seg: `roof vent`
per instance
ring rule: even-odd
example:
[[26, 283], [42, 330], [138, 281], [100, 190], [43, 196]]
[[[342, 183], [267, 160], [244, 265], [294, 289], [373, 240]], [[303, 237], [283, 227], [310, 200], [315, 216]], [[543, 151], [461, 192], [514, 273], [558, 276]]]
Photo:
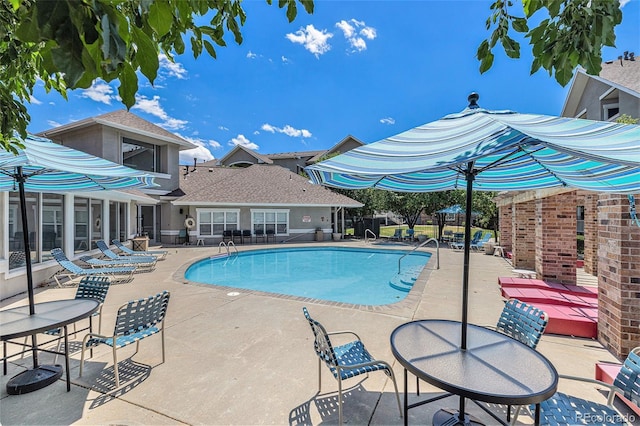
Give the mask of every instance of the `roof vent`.
[[472, 92], [468, 97], [469, 104], [468, 108], [471, 109], [475, 109], [479, 108], [479, 105], [477, 103], [479, 96], [480, 95], [475, 92]]

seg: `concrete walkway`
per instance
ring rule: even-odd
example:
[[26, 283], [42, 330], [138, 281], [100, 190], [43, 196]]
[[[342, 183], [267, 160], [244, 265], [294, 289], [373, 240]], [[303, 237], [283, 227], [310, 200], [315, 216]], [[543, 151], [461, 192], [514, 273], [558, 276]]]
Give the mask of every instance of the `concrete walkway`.
[[[155, 272], [137, 274], [131, 283], [111, 287], [103, 310], [103, 334], [111, 333], [116, 309], [128, 300], [148, 296], [165, 289], [171, 292], [166, 328], [166, 362], [161, 364], [160, 335], [143, 340], [136, 355], [134, 346], [119, 350], [121, 389], [114, 389], [111, 349], [103, 345], [94, 351], [94, 357], [85, 362], [83, 377], [78, 379], [79, 352], [75, 352], [71, 361], [72, 390], [67, 393], [64, 378], [44, 389], [20, 396], [8, 396], [5, 382], [31, 363], [30, 357], [13, 359], [0, 384], [0, 424], [5, 425], [98, 424], [102, 425], [169, 424], [248, 425], [268, 424], [285, 425], [337, 423], [337, 383], [323, 366], [323, 393], [318, 394], [318, 361], [313, 349], [312, 333], [302, 313], [303, 306], [330, 331], [349, 329], [358, 333], [374, 356], [392, 363], [401, 391], [403, 386], [403, 370], [392, 355], [388, 338], [395, 327], [417, 318], [460, 319], [463, 252], [441, 249], [440, 270], [425, 270], [406, 299], [393, 305], [381, 306], [359, 306], [188, 283], [181, 274], [193, 261], [218, 253], [217, 247], [180, 247], [170, 249], [167, 260], [159, 262]], [[401, 423], [392, 384], [384, 374], [375, 373], [344, 382], [349, 387], [344, 400], [344, 422], [352, 424], [392, 425]], [[471, 253], [470, 322], [488, 326], [494, 326], [503, 306], [497, 281], [497, 276], [511, 276], [511, 266], [504, 259], [479, 253]], [[595, 361], [618, 361], [595, 340], [545, 335], [538, 349], [551, 360], [560, 373], [593, 378]], [[430, 424], [434, 412], [441, 407], [457, 407], [457, 397], [411, 410], [409, 424]], [[75, 289], [47, 287], [37, 290], [36, 302], [74, 297]], [[605, 401], [597, 389], [588, 385], [563, 385], [562, 389], [583, 397]], [[0, 302], [0, 309], [27, 304], [26, 294]], [[493, 420], [470, 403], [469, 411], [489, 424]], [[438, 393], [436, 389], [422, 382], [421, 394]], [[410, 402], [415, 400], [415, 380], [409, 380]], [[81, 335], [72, 339], [72, 349], [79, 350]], [[41, 354], [42, 362], [51, 362], [51, 355]], [[350, 241], [341, 244], [363, 246], [360, 242]], [[521, 416], [522, 423], [531, 423], [529, 416]], [[435, 255], [427, 267], [435, 268]], [[238, 248], [252, 249], [257, 245]]]

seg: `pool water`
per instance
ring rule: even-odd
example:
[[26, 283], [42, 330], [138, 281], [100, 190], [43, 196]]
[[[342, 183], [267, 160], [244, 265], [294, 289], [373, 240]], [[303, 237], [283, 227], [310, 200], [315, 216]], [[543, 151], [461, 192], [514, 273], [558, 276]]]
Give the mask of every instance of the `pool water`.
[[[191, 281], [207, 284], [228, 286], [237, 288], [356, 304], [381, 305], [397, 302], [405, 298], [409, 289], [400, 290], [391, 285], [398, 277], [398, 261], [407, 251], [372, 249], [361, 249], [334, 247], [320, 248], [289, 248], [246, 251], [235, 255], [221, 257], [217, 256], [199, 261], [191, 265], [185, 272], [185, 278]], [[415, 252], [401, 259], [401, 273], [417, 275], [431, 257], [430, 253]]]

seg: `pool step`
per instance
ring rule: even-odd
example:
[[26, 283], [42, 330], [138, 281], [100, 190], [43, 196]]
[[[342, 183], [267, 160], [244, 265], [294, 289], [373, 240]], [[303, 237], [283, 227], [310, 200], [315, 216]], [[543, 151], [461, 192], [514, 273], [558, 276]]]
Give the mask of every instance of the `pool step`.
[[399, 274], [393, 276], [389, 282], [389, 285], [393, 288], [397, 290], [408, 292], [410, 291], [413, 285], [423, 268], [418, 266], [414, 267], [408, 268]]

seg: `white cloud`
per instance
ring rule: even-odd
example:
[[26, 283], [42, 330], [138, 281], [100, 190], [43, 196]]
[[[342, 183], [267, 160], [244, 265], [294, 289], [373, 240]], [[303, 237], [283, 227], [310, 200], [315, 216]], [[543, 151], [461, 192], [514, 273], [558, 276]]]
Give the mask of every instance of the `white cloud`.
[[247, 58], [251, 59], [255, 59], [257, 56], [258, 55], [254, 53], [250, 51], [249, 51], [246, 56]]
[[394, 119], [390, 117], [386, 117], [379, 120], [381, 122], [379, 123], [391, 125], [395, 124], [395, 119]]
[[620, 0], [620, 6], [621, 8], [625, 6], [628, 2], [629, 3], [630, 0]]
[[249, 140], [242, 134], [238, 134], [237, 137], [233, 138], [229, 141], [229, 145], [235, 146], [240, 145], [247, 148], [254, 150], [256, 150], [260, 147], [258, 145], [254, 143]]
[[94, 101], [110, 105], [112, 100], [117, 99], [111, 86], [104, 82], [96, 79], [89, 88], [81, 91], [80, 94], [81, 97], [88, 98]]
[[344, 37], [347, 39], [354, 51], [358, 51], [359, 52], [367, 49], [367, 44], [365, 39], [372, 40], [378, 36], [375, 28], [366, 25], [364, 21], [360, 21], [353, 19], [348, 21], [342, 20], [336, 24], [336, 27], [342, 30]]
[[290, 63], [290, 61], [287, 57], [283, 56], [281, 56], [281, 59], [283, 63]]
[[165, 54], [161, 53], [158, 57], [159, 59], [160, 71], [170, 77], [175, 77], [179, 79], [186, 79], [187, 73], [186, 69], [178, 62], [172, 62]]
[[151, 99], [149, 99], [144, 96], [136, 96], [136, 104], [130, 109], [137, 109], [157, 117], [163, 121], [156, 124], [168, 130], [176, 130], [183, 129], [188, 122], [188, 121], [177, 119], [169, 116], [160, 105], [159, 96], [155, 96]]
[[297, 129], [288, 124], [281, 128], [272, 125], [267, 123], [266, 123], [261, 126], [262, 130], [272, 133], [276, 133], [276, 132], [284, 134], [291, 137], [297, 137], [310, 138], [312, 135], [312, 133], [306, 129]]
[[286, 34], [286, 38], [293, 43], [301, 44], [307, 50], [316, 56], [316, 58], [330, 50], [331, 47], [327, 40], [332, 38], [334, 34], [327, 32], [327, 29], [319, 30], [312, 25], [311, 24], [293, 33]]
[[30, 95], [30, 103], [36, 105], [41, 105], [42, 103], [41, 101], [36, 98], [32, 95]]
[[226, 127], [221, 125], [219, 126], [218, 127], [219, 130], [227, 131], [230, 130]]
[[258, 135], [261, 133], [257, 130], [253, 132], [254, 135]]
[[62, 124], [56, 121], [52, 120], [47, 120], [47, 124], [53, 128], [58, 127], [60, 127]]
[[194, 158], [198, 160], [198, 162], [204, 162], [216, 159], [211, 153], [211, 149], [221, 149], [221, 144], [214, 140], [204, 140], [200, 138], [196, 138], [180, 135], [179, 136], [188, 141], [199, 146], [193, 149], [182, 151], [179, 154], [179, 158], [180, 164], [193, 164]]

